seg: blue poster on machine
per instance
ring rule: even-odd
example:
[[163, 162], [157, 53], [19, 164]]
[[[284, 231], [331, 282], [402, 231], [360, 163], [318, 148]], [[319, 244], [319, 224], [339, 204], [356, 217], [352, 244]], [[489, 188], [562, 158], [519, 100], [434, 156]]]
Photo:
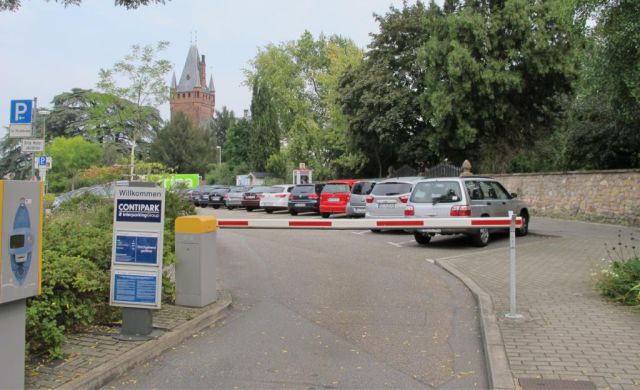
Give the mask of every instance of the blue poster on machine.
[[153, 272], [120, 271], [116, 269], [113, 283], [114, 287], [112, 291], [112, 301], [117, 303], [128, 304], [141, 304], [156, 305], [158, 296], [157, 285], [157, 275]]
[[158, 261], [158, 233], [133, 232], [117, 231], [115, 243], [115, 263], [157, 265]]

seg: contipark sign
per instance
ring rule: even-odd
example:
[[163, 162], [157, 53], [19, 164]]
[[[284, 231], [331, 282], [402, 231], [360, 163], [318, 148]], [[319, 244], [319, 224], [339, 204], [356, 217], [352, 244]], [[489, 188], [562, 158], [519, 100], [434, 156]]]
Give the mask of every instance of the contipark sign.
[[121, 222], [142, 222], [157, 223], [161, 222], [161, 211], [162, 202], [159, 200], [144, 200], [122, 199], [117, 201], [116, 221]]
[[135, 308], [160, 308], [162, 272], [165, 189], [161, 187], [156, 187], [151, 183], [135, 183], [124, 182], [116, 184], [111, 276], [111, 305]]

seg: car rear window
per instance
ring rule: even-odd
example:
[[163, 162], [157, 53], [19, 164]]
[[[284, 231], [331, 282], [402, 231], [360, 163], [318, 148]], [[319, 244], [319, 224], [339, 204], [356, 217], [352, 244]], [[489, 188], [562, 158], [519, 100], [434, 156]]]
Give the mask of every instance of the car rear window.
[[460, 186], [458, 182], [454, 181], [435, 181], [431, 182], [423, 182], [416, 184], [415, 188], [411, 196], [411, 202], [420, 203], [452, 203], [462, 200]]
[[323, 188], [322, 193], [335, 193], [346, 192], [346, 193], [350, 192], [349, 186], [346, 184], [339, 184], [335, 183], [337, 184], [328, 184]]
[[275, 192], [273, 187], [263, 186], [257, 186], [249, 191], [249, 192], [258, 193], [265, 193]]
[[358, 182], [353, 185], [352, 194], [357, 195], [369, 195], [374, 187], [375, 186], [375, 182]]
[[231, 188], [230, 192], [244, 192], [246, 191], [245, 187], [235, 187]]
[[298, 185], [300, 186], [295, 186], [291, 192], [296, 195], [303, 194], [307, 194], [314, 193], [315, 191], [315, 186], [313, 185]]
[[405, 183], [389, 182], [387, 183], [378, 183], [373, 189], [371, 193], [373, 195], [389, 196], [394, 195], [398, 195], [407, 193], [411, 192], [412, 185], [409, 183]]

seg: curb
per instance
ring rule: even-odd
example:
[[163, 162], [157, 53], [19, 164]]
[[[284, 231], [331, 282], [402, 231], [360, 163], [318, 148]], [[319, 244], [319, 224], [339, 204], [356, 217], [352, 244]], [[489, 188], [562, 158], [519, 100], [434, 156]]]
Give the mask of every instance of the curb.
[[117, 360], [112, 360], [62, 385], [57, 389], [97, 389], [126, 372], [135, 366], [157, 357], [166, 350], [178, 344], [190, 336], [226, 317], [228, 309], [232, 303], [232, 299], [230, 293], [226, 291], [218, 291], [218, 299], [209, 310], [163, 334], [155, 340], [151, 340], [119, 356]]
[[489, 294], [484, 291], [479, 285], [446, 260], [435, 260], [435, 264], [451, 274], [457, 278], [470, 289], [477, 301], [480, 313], [480, 325], [482, 337], [484, 344], [484, 349], [489, 385], [490, 389], [503, 390], [513, 390], [517, 388], [509, 364], [501, 332], [499, 328], [492, 300]]

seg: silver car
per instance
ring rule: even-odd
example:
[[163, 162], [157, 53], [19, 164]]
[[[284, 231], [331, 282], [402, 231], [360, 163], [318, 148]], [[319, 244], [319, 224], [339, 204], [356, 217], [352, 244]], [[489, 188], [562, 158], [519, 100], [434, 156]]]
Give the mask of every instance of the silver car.
[[[427, 179], [417, 182], [412, 192], [405, 211], [405, 216], [412, 218], [484, 217], [506, 217], [511, 209], [517, 215], [523, 218], [523, 226], [515, 231], [520, 237], [528, 234], [530, 216], [528, 204], [516, 198], [517, 194], [508, 192], [498, 181], [488, 177], [469, 176], [471, 177], [458, 177]], [[490, 234], [488, 229], [419, 229], [414, 232], [414, 237], [419, 244], [426, 245], [435, 234], [465, 234], [470, 236], [473, 245], [482, 247], [488, 245]]]
[[400, 218], [404, 217], [405, 208], [412, 190], [417, 180], [422, 178], [409, 177], [411, 178], [401, 178], [387, 179], [377, 183], [373, 189], [370, 195], [366, 197], [366, 209], [365, 218]]
[[377, 181], [367, 180], [363, 180], [357, 182], [353, 185], [350, 198], [346, 210], [346, 215], [350, 217], [364, 217], [366, 212], [366, 199], [373, 189]]
[[230, 191], [226, 193], [224, 197], [225, 205], [227, 209], [231, 210], [235, 208], [240, 208], [242, 199], [244, 193], [248, 191], [252, 187], [246, 186], [234, 186], [236, 187], [231, 187]]

